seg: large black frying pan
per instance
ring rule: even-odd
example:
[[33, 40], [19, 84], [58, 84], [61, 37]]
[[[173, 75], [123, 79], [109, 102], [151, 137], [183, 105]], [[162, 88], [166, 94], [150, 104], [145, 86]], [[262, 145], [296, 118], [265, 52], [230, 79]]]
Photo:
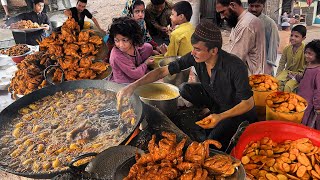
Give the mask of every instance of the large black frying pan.
[[[11, 122], [18, 114], [18, 110], [29, 105], [30, 104], [43, 98], [54, 94], [60, 91], [68, 91], [77, 89], [81, 88], [83, 89], [96, 88], [104, 90], [108, 90], [114, 92], [118, 92], [125, 85], [122, 85], [104, 80], [80, 80], [74, 81], [63, 82], [57, 85], [53, 86], [49, 86], [33, 92], [29, 94], [24, 96], [13, 103], [3, 110], [0, 114], [0, 126], [3, 126]], [[127, 137], [124, 141], [113, 145], [116, 146], [125, 143], [129, 139], [133, 132], [137, 127], [140, 123], [142, 115], [142, 105], [140, 100], [135, 94], [131, 99], [132, 104], [134, 108], [135, 113], [137, 117], [137, 120], [131, 133], [127, 135]], [[61, 171], [46, 173], [39, 174], [31, 173], [24, 173], [16, 172], [13, 170], [6, 169], [6, 167], [0, 165], [0, 170], [2, 170], [14, 174], [31, 178], [38, 178], [42, 179], [51, 178], [55, 176], [60, 173], [64, 173]], [[0, 144], [0, 148], [1, 147], [6, 145]]]
[[[96, 153], [89, 153], [81, 155], [72, 160], [69, 166], [73, 171], [72, 173], [62, 174], [57, 176], [52, 180], [59, 180], [67, 178], [68, 179], [89, 179], [96, 180], [94, 179], [105, 180], [113, 179], [113, 175], [117, 167], [122, 164], [128, 159], [132, 157], [135, 157], [136, 153], [144, 154], [144, 151], [136, 147], [128, 145], [120, 145], [118, 146], [112, 147], [105, 150], [98, 154]], [[92, 157], [92, 156], [96, 157], [87, 164], [87, 165], [75, 167], [73, 164], [83, 159], [88, 157]]]

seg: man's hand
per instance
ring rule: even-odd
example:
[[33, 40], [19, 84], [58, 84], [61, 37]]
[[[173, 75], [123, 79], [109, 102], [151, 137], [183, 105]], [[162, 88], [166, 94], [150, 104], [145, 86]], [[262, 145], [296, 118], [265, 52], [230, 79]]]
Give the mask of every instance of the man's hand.
[[65, 11], [64, 9], [64, 15], [70, 18], [72, 17], [72, 13], [70, 9], [66, 9]]
[[123, 104], [126, 104], [125, 101], [126, 103], [133, 93], [135, 88], [133, 87], [131, 86], [133, 85], [129, 85], [120, 90], [117, 94], [117, 110], [120, 111], [121, 111], [121, 108]]
[[40, 26], [43, 27], [44, 30], [48, 31], [50, 28], [51, 27], [47, 24], [44, 24]]
[[221, 115], [217, 114], [211, 114], [205, 118], [201, 120], [196, 122], [196, 124], [205, 129], [209, 129], [213, 128], [222, 120]]

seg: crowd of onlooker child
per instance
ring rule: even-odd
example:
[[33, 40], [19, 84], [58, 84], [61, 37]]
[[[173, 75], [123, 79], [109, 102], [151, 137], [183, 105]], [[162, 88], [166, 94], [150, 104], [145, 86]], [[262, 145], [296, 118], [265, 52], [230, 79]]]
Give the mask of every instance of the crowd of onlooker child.
[[[178, 2], [173, 5], [165, 0], [153, 0], [145, 7], [144, 1], [138, 0], [129, 0], [123, 12], [124, 17], [114, 18], [109, 30], [107, 43], [110, 50], [109, 57], [109, 61], [113, 71], [110, 80], [119, 83], [131, 83], [145, 75], [150, 69], [149, 67], [155, 62], [150, 56], [162, 54], [165, 56], [182, 56], [190, 52], [193, 48], [191, 44], [191, 37], [194, 31], [193, 25], [189, 22], [192, 15], [192, 9], [191, 4], [187, 1], [182, 1]], [[168, 45], [164, 44], [159, 45], [154, 41], [153, 36], [161, 40], [169, 39]]]

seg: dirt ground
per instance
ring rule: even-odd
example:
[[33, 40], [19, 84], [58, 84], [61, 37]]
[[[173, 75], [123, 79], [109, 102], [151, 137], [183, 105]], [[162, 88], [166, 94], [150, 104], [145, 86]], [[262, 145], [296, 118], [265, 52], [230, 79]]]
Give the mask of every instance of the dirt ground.
[[[93, 0], [95, 1], [90, 1], [87, 5], [87, 9], [93, 13], [95, 18], [97, 19], [100, 25], [103, 29], [107, 29], [108, 27], [111, 23], [113, 18], [120, 16], [124, 8], [127, 1], [128, 0]], [[168, 0], [174, 3], [177, 2], [182, 1], [180, 0]], [[151, 1], [149, 0], [144, 0], [145, 4], [147, 4]], [[190, 4], [191, 3], [194, 1], [200, 1], [198, 0], [189, 0]]]

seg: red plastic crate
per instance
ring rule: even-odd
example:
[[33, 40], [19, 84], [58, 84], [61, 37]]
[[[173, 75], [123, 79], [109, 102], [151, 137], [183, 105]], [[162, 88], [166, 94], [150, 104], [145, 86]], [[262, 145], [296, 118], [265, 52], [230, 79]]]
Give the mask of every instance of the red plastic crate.
[[248, 143], [252, 141], [256, 141], [260, 140], [264, 137], [270, 137], [273, 141], [278, 142], [282, 142], [285, 140], [296, 140], [302, 138], [309, 138], [313, 144], [320, 147], [320, 131], [308, 127], [300, 124], [290, 122], [278, 121], [263, 121], [261, 122], [254, 123], [248, 126], [240, 137], [238, 142], [234, 149], [232, 150], [231, 155], [238, 159], [241, 159], [243, 151]]

